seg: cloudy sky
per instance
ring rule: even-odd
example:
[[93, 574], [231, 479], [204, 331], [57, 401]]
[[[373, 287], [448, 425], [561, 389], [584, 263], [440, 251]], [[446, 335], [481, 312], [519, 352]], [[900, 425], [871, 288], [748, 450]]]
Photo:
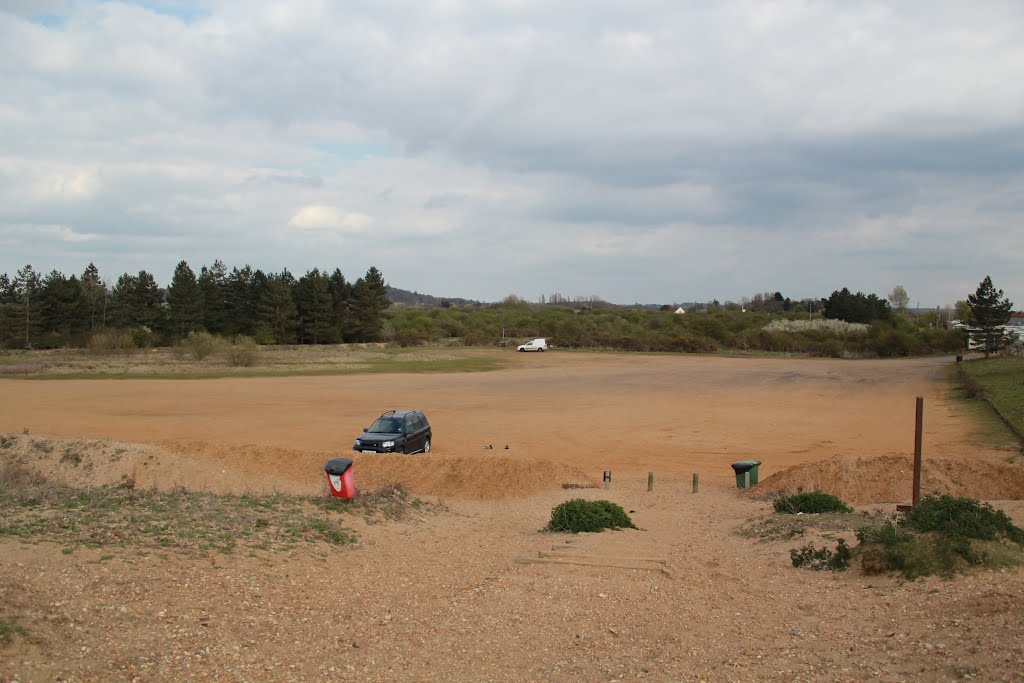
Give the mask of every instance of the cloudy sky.
[[153, 0], [109, 3], [80, 0], [0, 0], [0, 273], [24, 266], [79, 274], [91, 260], [107, 278], [146, 269], [165, 285], [181, 258], [197, 269], [216, 260], [272, 271], [339, 268], [352, 280], [375, 264], [394, 287], [493, 302], [512, 292], [532, 301], [542, 294], [595, 295], [615, 303], [735, 300], [766, 290], [797, 298], [825, 296], [843, 286], [885, 296], [897, 283], [907, 288], [912, 305], [935, 306], [965, 298], [986, 274], [1020, 307], [1024, 306], [1024, 4], [1020, 0], [849, 2], [845, 0], [718, 1], [714, 0]]

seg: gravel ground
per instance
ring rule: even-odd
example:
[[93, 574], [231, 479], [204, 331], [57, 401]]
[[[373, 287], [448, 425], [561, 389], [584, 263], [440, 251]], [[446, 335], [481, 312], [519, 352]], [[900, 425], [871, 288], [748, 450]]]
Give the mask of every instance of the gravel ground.
[[[0, 618], [25, 628], [0, 650], [0, 681], [226, 680], [477, 681], [777, 680], [781, 681], [1020, 680], [1024, 666], [1024, 575], [1018, 570], [984, 572], [950, 581], [931, 579], [910, 582], [861, 575], [859, 571], [826, 574], [792, 568], [787, 552], [798, 540], [763, 543], [735, 532], [770, 507], [724, 486], [706, 486], [696, 496], [686, 487], [666, 483], [647, 493], [644, 482], [619, 482], [611, 491], [588, 489], [553, 493], [504, 502], [447, 502], [447, 509], [396, 522], [370, 524], [354, 518], [360, 544], [338, 548], [323, 546], [290, 553], [186, 555], [123, 549], [80, 549], [66, 555], [57, 545], [0, 542]], [[571, 496], [609, 499], [625, 507], [641, 529], [574, 536], [539, 532], [554, 505]], [[1000, 505], [1020, 522], [1024, 507], [1015, 502]], [[521, 563], [546, 553], [555, 562]]]

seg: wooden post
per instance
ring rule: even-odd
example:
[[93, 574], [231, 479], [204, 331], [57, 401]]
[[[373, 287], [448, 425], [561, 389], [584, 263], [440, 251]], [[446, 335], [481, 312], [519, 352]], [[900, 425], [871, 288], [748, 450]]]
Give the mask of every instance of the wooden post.
[[694, 494], [698, 493], [699, 483], [699, 477], [698, 473], [693, 473], [692, 492]]
[[605, 490], [610, 488], [611, 478], [611, 471], [604, 471], [603, 476], [604, 486]]
[[916, 507], [920, 497], [922, 454], [923, 409], [923, 397], [918, 396], [916, 400], [915, 446], [914, 455], [913, 485], [912, 504]]
[[654, 485], [654, 476], [653, 472], [648, 472], [647, 488], [648, 492], [653, 491]]

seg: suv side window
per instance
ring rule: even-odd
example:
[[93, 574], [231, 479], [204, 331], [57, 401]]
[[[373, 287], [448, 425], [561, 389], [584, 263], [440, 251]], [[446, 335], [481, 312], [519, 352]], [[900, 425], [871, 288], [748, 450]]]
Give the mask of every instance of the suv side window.
[[413, 429], [418, 432], [422, 430], [425, 426], [425, 421], [422, 415], [414, 415], [412, 419], [413, 421]]

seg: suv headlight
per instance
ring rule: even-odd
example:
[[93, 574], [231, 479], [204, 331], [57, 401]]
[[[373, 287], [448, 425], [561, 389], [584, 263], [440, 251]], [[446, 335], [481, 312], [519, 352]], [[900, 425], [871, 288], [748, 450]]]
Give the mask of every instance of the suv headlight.
[[381, 444], [383, 448], [391, 448], [395, 446], [395, 441], [386, 441]]

